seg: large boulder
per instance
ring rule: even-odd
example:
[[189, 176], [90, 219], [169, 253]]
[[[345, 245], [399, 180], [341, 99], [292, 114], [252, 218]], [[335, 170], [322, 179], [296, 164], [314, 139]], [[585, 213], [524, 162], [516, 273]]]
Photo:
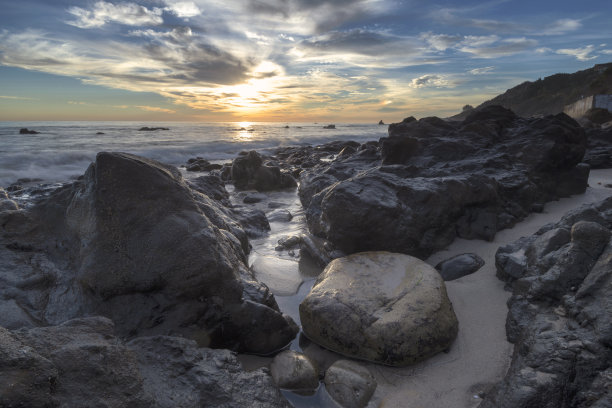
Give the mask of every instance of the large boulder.
[[587, 146], [585, 132], [576, 121], [563, 114], [541, 118], [523, 119], [504, 108], [492, 106], [472, 113], [462, 122], [451, 122], [436, 118], [410, 119], [389, 126], [389, 136], [380, 140], [378, 153], [365, 144], [351, 154], [342, 155], [301, 172], [299, 191], [311, 232], [328, 240], [345, 253], [373, 250], [386, 250], [424, 257], [447, 246], [456, 237], [492, 240], [498, 230], [510, 227], [546, 202], [564, 196], [581, 193], [586, 189], [589, 167], [581, 162]]
[[56, 191], [27, 210], [13, 212], [3, 226], [3, 241], [14, 245], [1, 245], [0, 265], [9, 272], [2, 278], [8, 289], [3, 291], [2, 300], [15, 302], [33, 321], [23, 321], [24, 325], [58, 324], [70, 318], [94, 314], [104, 315], [112, 319], [120, 336], [131, 337], [146, 335], [180, 335], [197, 340], [201, 346], [222, 347], [257, 353], [269, 353], [284, 347], [296, 334], [296, 326], [281, 314], [268, 288], [257, 281], [245, 264], [248, 245], [246, 234], [229, 209], [204, 193], [206, 185], [200, 184], [199, 191], [188, 187], [177, 168], [130, 154], [100, 152], [82, 179]]
[[458, 323], [451, 304], [447, 296], [445, 285], [438, 272], [431, 266], [411, 256], [384, 252], [367, 252], [352, 255], [332, 261], [318, 278], [311, 291], [301, 303], [299, 309], [303, 332], [314, 342], [333, 351], [355, 358], [393, 366], [403, 366], [423, 360], [450, 347], [458, 332]]
[[581, 407], [612, 407], [612, 242], [612, 197], [601, 202], [584, 206], [567, 214], [558, 223], [545, 226], [534, 235], [522, 238], [499, 249], [496, 255], [496, 263], [499, 277], [507, 281], [513, 293], [508, 302], [509, 310], [506, 323], [507, 338], [516, 345], [511, 365], [504, 379], [485, 395], [481, 408]]

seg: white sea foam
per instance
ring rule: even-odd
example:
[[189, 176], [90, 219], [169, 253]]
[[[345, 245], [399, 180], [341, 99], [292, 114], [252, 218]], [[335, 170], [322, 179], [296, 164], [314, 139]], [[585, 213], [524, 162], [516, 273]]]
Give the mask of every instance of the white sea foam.
[[[352, 140], [363, 142], [386, 136], [387, 126], [352, 124], [336, 124], [336, 129], [323, 129], [323, 124], [301, 123], [254, 123], [250, 124], [236, 123], [153, 123], [131, 122], [0, 122], [0, 185], [5, 187], [21, 178], [34, 178], [49, 182], [64, 181], [82, 174], [100, 151], [119, 151], [133, 153], [175, 165], [184, 164], [188, 158], [198, 156], [217, 161], [233, 159], [241, 150], [255, 150], [269, 152], [278, 147], [309, 144], [314, 145], [337, 140]], [[155, 127], [168, 127], [169, 131], [138, 131], [142, 126]], [[20, 127], [41, 132], [33, 135], [19, 135]]]

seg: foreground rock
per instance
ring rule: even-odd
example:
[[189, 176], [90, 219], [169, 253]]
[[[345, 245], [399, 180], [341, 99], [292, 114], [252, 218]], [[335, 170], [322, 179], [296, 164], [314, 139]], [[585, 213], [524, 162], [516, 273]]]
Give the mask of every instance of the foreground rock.
[[246, 406], [267, 407], [289, 407], [287, 403], [273, 384], [270, 376], [263, 369], [247, 373], [242, 370], [234, 354], [228, 351], [197, 348], [195, 342], [182, 338], [161, 336], [138, 338], [126, 344], [114, 336], [112, 322], [106, 318], [92, 317], [68, 321], [58, 326], [10, 331], [0, 328], [0, 407], [104, 406], [115, 407], [242, 407]]
[[458, 324], [443, 281], [437, 271], [427, 264], [411, 256], [381, 252], [369, 252], [352, 255], [332, 261], [318, 278], [311, 291], [300, 305], [299, 310], [304, 333], [314, 342], [333, 351], [352, 357], [393, 366], [403, 366], [423, 360], [449, 347], [457, 335]]
[[270, 365], [270, 372], [275, 382], [280, 388], [287, 389], [306, 395], [314, 394], [319, 385], [319, 375], [317, 365], [305, 355], [291, 350], [287, 350], [280, 353], [275, 357]]
[[440, 274], [445, 281], [451, 281], [473, 273], [480, 269], [485, 263], [483, 259], [476, 254], [470, 253], [460, 254], [441, 262], [434, 267], [438, 270]]
[[375, 379], [368, 369], [352, 361], [346, 360], [338, 360], [327, 369], [324, 380], [327, 391], [330, 395], [340, 406], [348, 408], [361, 408], [365, 407], [376, 390], [377, 384]]
[[[318, 162], [311, 167], [301, 168], [299, 191], [311, 232], [328, 240], [345, 253], [373, 250], [387, 250], [425, 257], [451, 243], [457, 237], [491, 240], [498, 230], [510, 227], [544, 202], [568, 195], [581, 193], [586, 189], [589, 167], [581, 163], [585, 151], [586, 139], [583, 129], [574, 120], [563, 114], [536, 119], [522, 119], [502, 107], [489, 107], [472, 113], [463, 122], [448, 122], [437, 118], [409, 119], [389, 126], [389, 137], [381, 139], [379, 143], [369, 143], [337, 154], [331, 162]], [[300, 162], [312, 165], [294, 151], [287, 159], [289, 165]]]
[[10, 310], [14, 313], [0, 315], [0, 325], [23, 327], [59, 324], [76, 316], [103, 315], [112, 319], [121, 338], [148, 335], [180, 335], [196, 340], [199, 345], [266, 354], [280, 349], [293, 339], [297, 331], [295, 324], [283, 316], [267, 287], [257, 281], [245, 264], [248, 245], [246, 234], [229, 209], [204, 193], [212, 179], [188, 187], [176, 168], [136, 156], [119, 153], [100, 153], [81, 180], [57, 190], [28, 210], [1, 212], [2, 238], [0, 249], [0, 267], [4, 272], [0, 278], [0, 310]]
[[509, 310], [506, 326], [508, 340], [515, 343], [512, 364], [504, 380], [488, 393], [481, 407], [485, 408], [560, 407], [612, 407], [612, 245], [610, 241], [612, 224], [612, 198], [596, 204], [585, 206], [569, 213], [558, 223], [545, 226], [535, 235], [523, 238], [499, 249], [496, 258], [499, 276], [508, 281], [514, 292], [508, 303]]

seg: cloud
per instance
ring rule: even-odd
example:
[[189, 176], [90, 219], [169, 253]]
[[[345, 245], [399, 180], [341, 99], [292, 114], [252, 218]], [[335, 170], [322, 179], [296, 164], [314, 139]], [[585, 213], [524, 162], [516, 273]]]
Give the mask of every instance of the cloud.
[[199, 8], [194, 2], [190, 1], [178, 1], [178, 2], [166, 0], [167, 7], [165, 9], [180, 18], [189, 18], [197, 16], [201, 14], [201, 10]]
[[126, 25], [135, 26], [155, 26], [163, 23], [162, 15], [163, 9], [157, 8], [149, 9], [143, 6], [133, 3], [125, 3], [115, 4], [102, 1], [98, 1], [94, 5], [92, 10], [87, 10], [80, 7], [70, 7], [67, 11], [77, 19], [66, 23], [81, 28], [94, 28], [101, 27], [110, 22], [114, 22]]
[[39, 100], [35, 98], [16, 96], [4, 95], [0, 95], [0, 99], [17, 100]]
[[[450, 8], [441, 8], [431, 13], [430, 17], [446, 25], [474, 28], [499, 33], [515, 33], [524, 30], [524, 26], [516, 23], [490, 19], [480, 19], [468, 17], [464, 17], [460, 14], [470, 14], [474, 12], [474, 8], [466, 8], [462, 9]], [[485, 8], [489, 6], [484, 3]]]
[[430, 32], [425, 33], [421, 33], [420, 39], [424, 41], [433, 49], [437, 51], [444, 51], [460, 43], [465, 37], [458, 35], [434, 34]]
[[578, 30], [582, 27], [581, 20], [567, 18], [565, 19], [561, 19], [556, 21], [552, 24], [540, 30], [535, 31], [533, 34], [546, 35], [561, 35]]
[[451, 88], [456, 85], [445, 76], [438, 75], [432, 74], [427, 74], [416, 78], [415, 78], [410, 82], [410, 86], [413, 88], [433, 87], [440, 88]]
[[534, 47], [537, 45], [537, 41], [525, 38], [510, 38], [499, 40], [494, 35], [485, 40], [478, 38], [474, 41], [474, 37], [468, 37], [460, 45], [457, 50], [471, 54], [481, 58], [491, 58], [507, 56], [522, 52]]
[[600, 51], [603, 54], [608, 55], [612, 55], [612, 49], [605, 49]]
[[473, 75], [480, 75], [489, 73], [493, 71], [495, 67], [493, 66], [488, 66], [486, 67], [476, 68], [468, 71], [468, 73], [472, 74]]
[[134, 107], [141, 109], [141, 110], [145, 111], [153, 112], [166, 113], [172, 114], [176, 113], [176, 111], [169, 109], [157, 107], [149, 106], [138, 105]]
[[582, 48], [564, 49], [560, 49], [556, 50], [557, 54], [567, 55], [575, 57], [578, 61], [585, 61], [592, 60], [598, 57], [590, 54], [595, 51], [595, 47], [592, 45], [588, 45]]

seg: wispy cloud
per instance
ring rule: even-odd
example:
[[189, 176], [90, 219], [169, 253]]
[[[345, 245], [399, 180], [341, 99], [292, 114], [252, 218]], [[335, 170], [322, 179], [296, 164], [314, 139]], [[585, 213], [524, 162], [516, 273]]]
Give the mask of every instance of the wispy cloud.
[[493, 66], [488, 66], [486, 67], [476, 68], [468, 71], [468, 74], [469, 73], [473, 75], [481, 75], [490, 73], [496, 68]]
[[441, 88], [452, 88], [456, 84], [445, 76], [441, 75], [427, 74], [414, 79], [410, 82], [410, 86], [414, 88], [432, 87]]
[[581, 20], [567, 18], [558, 20], [548, 26], [546, 26], [542, 29], [538, 30], [533, 34], [546, 35], [561, 35], [578, 30], [583, 26]]
[[586, 61], [591, 60], [597, 58], [597, 56], [591, 54], [595, 51], [595, 47], [592, 45], [588, 45], [580, 48], [572, 48], [560, 49], [556, 50], [557, 54], [567, 55], [575, 57], [578, 61]]
[[493, 38], [497, 36], [490, 36], [490, 38], [481, 39], [477, 38], [473, 41], [471, 37], [466, 37], [466, 40], [462, 42], [458, 48], [458, 50], [467, 53], [472, 54], [481, 58], [492, 58], [512, 55], [534, 48], [539, 43], [535, 40], [524, 38], [511, 38], [503, 39]]
[[4, 95], [0, 95], [0, 99], [17, 100], [39, 100], [36, 98], [24, 97], [18, 96]]
[[110, 22], [114, 22], [132, 26], [153, 26], [162, 24], [163, 20], [161, 16], [163, 11], [161, 8], [157, 8], [149, 9], [144, 6], [133, 3], [124, 3], [116, 4], [102, 1], [98, 1], [93, 5], [93, 9], [89, 10], [76, 6], [68, 8], [68, 13], [77, 18], [67, 23], [80, 28], [89, 28], [100, 27]]
[[173, 114], [177, 112], [174, 110], [158, 107], [151, 106], [137, 105], [136, 108], [146, 111], [153, 112], [166, 113]]
[[197, 16], [202, 13], [200, 9], [194, 2], [190, 1], [176, 1], [166, 0], [167, 7], [164, 9], [181, 18], [189, 18]]

